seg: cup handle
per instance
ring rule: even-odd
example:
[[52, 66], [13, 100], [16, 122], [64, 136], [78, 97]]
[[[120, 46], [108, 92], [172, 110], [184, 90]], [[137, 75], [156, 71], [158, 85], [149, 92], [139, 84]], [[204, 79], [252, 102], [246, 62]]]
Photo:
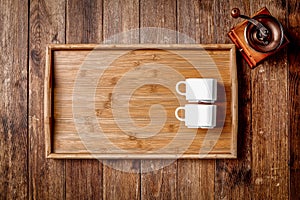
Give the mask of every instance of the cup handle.
[[185, 119], [184, 118], [180, 118], [178, 115], [178, 111], [181, 110], [185, 110], [185, 107], [178, 107], [177, 109], [176, 107], [175, 113], [175, 117], [180, 121], [185, 121]]
[[181, 92], [179, 89], [180, 84], [186, 84], [186, 81], [179, 81], [176, 85], [176, 89], [177, 93], [181, 94], [179, 95], [184, 95], [185, 97], [186, 93]]

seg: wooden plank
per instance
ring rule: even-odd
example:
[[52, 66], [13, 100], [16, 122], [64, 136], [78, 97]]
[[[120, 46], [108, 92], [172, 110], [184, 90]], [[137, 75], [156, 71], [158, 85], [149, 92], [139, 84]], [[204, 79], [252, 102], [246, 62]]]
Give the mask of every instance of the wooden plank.
[[[91, 0], [86, 1], [74, 0], [67, 0], [67, 4], [66, 11], [67, 18], [66, 25], [67, 23], [66, 32], [66, 43], [100, 43], [102, 40], [102, 0], [93, 1]], [[102, 183], [103, 176], [102, 171], [103, 167], [101, 161], [94, 159], [96, 160], [66, 160], [66, 199], [102, 199], [103, 196], [102, 191], [103, 190]], [[67, 71], [61, 74], [64, 76], [68, 76]]]
[[[191, 43], [191, 40], [193, 40], [197, 43], [213, 43], [214, 34], [213, 23], [214, 16], [213, 9], [214, 3], [211, 1], [183, 1], [177, 0], [177, 27], [178, 31], [189, 36], [191, 38], [179, 37], [178, 40], [181, 43]], [[215, 169], [215, 160], [178, 160], [178, 176], [177, 174], [178, 185], [177, 187], [178, 199], [214, 199], [214, 189]]]
[[139, 1], [137, 0], [129, 1], [131, 0], [114, 0], [116, 1], [103, 0], [103, 33], [104, 43], [109, 44], [118, 44], [122, 43], [129, 44], [135, 44], [139, 43], [139, 30], [135, 31], [133, 30], [139, 28]]
[[0, 118], [0, 172], [0, 199], [28, 199], [28, 173], [29, 173], [27, 160], [28, 152], [27, 110], [27, 92], [28, 70], [27, 66], [28, 50], [27, 39], [28, 41], [28, 5], [19, 4], [19, 1], [10, 1], [1, 1], [0, 8], [0, 25], [1, 29], [0, 34], [0, 47], [1, 51], [0, 58]]
[[67, 160], [66, 163], [66, 199], [102, 199], [102, 163], [97, 160]]
[[178, 195], [178, 199], [214, 199], [214, 186], [215, 166], [215, 162], [212, 160], [178, 160]]
[[[140, 27], [145, 30], [141, 32], [140, 39], [141, 43], [152, 43], [156, 44], [165, 43], [177, 43], [176, 32], [176, 1], [168, 0], [151, 1], [141, 0], [140, 3]], [[177, 199], [177, 160], [141, 160], [141, 199]], [[153, 29], [148, 29], [144, 27], [156, 27]]]
[[87, 44], [92, 43], [97, 44], [101, 42], [103, 37], [102, 34], [102, 19], [103, 15], [102, 10], [103, 3], [102, 0], [92, 1], [94, 0], [87, 0], [83, 1], [75, 0], [67, 0], [66, 17], [67, 15], [66, 28], [66, 43], [68, 44], [72, 43], [76, 44], [80, 44], [82, 43]]
[[[103, 0], [103, 37], [105, 43], [139, 43], [139, 33], [135, 32], [127, 34], [122, 34], [122, 33], [139, 27], [139, 0], [117, 0], [115, 1]], [[140, 199], [140, 160], [114, 160], [112, 161], [106, 161], [103, 170], [103, 199]]]
[[141, 43], [164, 44], [173, 44], [177, 43], [176, 24], [176, 1], [168, 0], [149, 1], [145, 0], [140, 0], [140, 24], [141, 30], [140, 41]]
[[[251, 84], [252, 100], [252, 173], [252, 184], [253, 188], [252, 193], [254, 199], [288, 199], [289, 195], [289, 159], [288, 116], [288, 75], [287, 56], [286, 51], [282, 51], [264, 62], [255, 69], [251, 71], [252, 80]], [[286, 18], [287, 14], [286, 3], [282, 2], [270, 3], [263, 1], [256, 0], [251, 3], [250, 7], [252, 14], [261, 7], [266, 6], [274, 17], [278, 18], [285, 28], [286, 25]]]
[[[237, 150], [238, 160], [217, 160], [216, 163], [215, 188], [215, 199], [238, 199], [242, 198], [247, 199], [251, 199], [252, 192], [251, 191], [251, 151], [252, 146], [251, 139], [252, 141], [251, 128], [251, 70], [240, 54], [237, 54], [237, 64], [239, 88], [238, 94], [239, 98], [239, 107], [238, 114], [239, 118], [238, 133], [238, 143]], [[230, 10], [235, 7], [237, 7], [244, 13], [250, 14], [250, 1], [231, 1], [221, 1], [216, 3], [215, 8], [215, 12], [219, 14], [215, 16], [215, 20], [214, 28], [216, 32], [215, 37], [215, 41], [218, 43], [232, 43], [226, 33], [241, 20], [232, 18], [230, 16]]]
[[199, 2], [198, 0], [182, 1], [178, 0], [177, 5], [177, 22], [178, 32], [186, 35], [189, 37], [184, 37], [179, 35], [178, 40], [179, 43], [185, 43], [183, 44], [193, 43], [208, 44], [213, 43], [214, 35], [215, 35], [214, 30], [214, 11], [213, 9], [214, 3], [210, 1], [203, 0]]
[[141, 179], [141, 193], [142, 199], [177, 199], [177, 162], [170, 160], [142, 160], [142, 167], [143, 173]]
[[46, 159], [45, 146], [44, 126], [43, 97], [44, 70], [45, 68], [46, 44], [51, 43], [65, 43], [65, 1], [61, 0], [47, 1], [47, 3], [44, 1], [31, 0], [30, 4], [29, 51], [30, 55], [29, 60], [29, 138], [29, 192], [30, 199], [45, 199], [49, 198], [58, 199], [63, 199], [65, 195], [65, 163], [63, 160], [57, 161]]
[[140, 199], [140, 194], [141, 188], [140, 181], [140, 160], [107, 160], [103, 161], [104, 165], [104, 169], [103, 192], [103, 199]]
[[290, 191], [290, 199], [300, 199], [300, 136], [299, 132], [300, 128], [300, 67], [299, 69], [300, 61], [300, 52], [299, 48], [300, 44], [299, 40], [300, 36], [300, 29], [299, 25], [300, 19], [300, 2], [296, 0], [290, 0], [287, 5], [288, 17], [288, 23], [287, 27], [289, 35], [289, 39], [292, 41], [288, 49], [288, 55], [289, 75], [288, 79], [289, 103], [289, 111], [290, 133]]

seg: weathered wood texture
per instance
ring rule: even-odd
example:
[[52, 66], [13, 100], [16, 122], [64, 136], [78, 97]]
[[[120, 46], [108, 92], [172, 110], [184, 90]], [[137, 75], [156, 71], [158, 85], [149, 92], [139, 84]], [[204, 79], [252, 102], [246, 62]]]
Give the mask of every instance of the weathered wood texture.
[[[252, 172], [251, 176], [253, 188], [253, 198], [259, 198], [268, 199], [272, 198], [287, 199], [289, 194], [289, 142], [288, 137], [289, 133], [288, 122], [288, 75], [287, 56], [286, 51], [281, 51], [281, 53], [269, 59], [251, 71], [252, 121]], [[286, 3], [282, 2], [278, 2], [274, 5], [272, 2], [256, 1], [250, 4], [251, 12], [255, 12], [258, 7], [264, 6], [268, 7], [270, 12], [286, 27]]]
[[[85, 1], [79, 0], [67, 0], [66, 3], [66, 43], [70, 44], [73, 43], [79, 44], [80, 43], [101, 43], [103, 38], [102, 33], [102, 22], [103, 3], [101, 0], [97, 1], [89, 0]], [[66, 178], [65, 182], [66, 190], [66, 199], [101, 199], [103, 195], [102, 194], [103, 189], [102, 184], [103, 177], [102, 168], [103, 168], [102, 164], [99, 160], [93, 159], [95, 160], [66, 160], [65, 173]]]
[[288, 107], [290, 123], [289, 126], [290, 136], [289, 134], [290, 148], [290, 199], [300, 199], [300, 135], [300, 55], [300, 13], [300, 2], [296, 0], [288, 1], [287, 10], [288, 17], [287, 18], [288, 23], [287, 26], [290, 38], [292, 42], [288, 49], [289, 80]]
[[103, 4], [102, 0], [92, 1], [94, 0], [87, 0], [83, 1], [77, 0], [66, 0], [66, 20], [67, 18], [66, 25], [66, 43], [70, 44], [91, 43], [97, 44], [102, 42], [103, 36], [103, 32], [102, 34], [103, 28], [102, 22], [103, 16]]
[[[238, 112], [239, 117], [238, 138], [238, 159], [230, 161], [226, 160], [217, 160], [216, 163], [215, 188], [215, 199], [239, 199], [242, 195], [244, 199], [251, 199], [252, 192], [251, 191], [251, 151], [252, 145], [251, 141], [252, 137], [251, 126], [251, 96], [251, 70], [243, 59], [241, 55], [237, 53], [238, 81], [239, 88], [238, 92], [239, 96], [238, 98], [239, 106]], [[244, 1], [237, 1], [231, 0], [229, 1], [221, 1], [214, 6], [220, 15], [214, 16], [216, 23], [214, 27], [218, 33], [215, 36], [214, 41], [217, 43], [231, 43], [227, 35], [221, 34], [223, 27], [228, 27], [227, 31], [241, 20], [227, 18], [229, 15], [228, 10], [234, 7], [238, 7], [245, 14], [250, 14], [250, 2]]]
[[140, 165], [141, 165], [140, 160], [107, 160], [103, 161], [104, 165], [103, 172], [103, 199], [140, 199], [141, 193], [140, 195], [141, 190]]
[[28, 151], [27, 111], [28, 93], [27, 94], [28, 78], [27, 70], [28, 50], [27, 42], [28, 38], [28, 5], [20, 4], [18, 0], [14, 1], [7, 0], [0, 2], [0, 47], [1, 51], [0, 56], [0, 199], [24, 199], [28, 198], [28, 172], [29, 170], [27, 161]]
[[44, 94], [43, 88], [44, 82], [45, 56], [46, 44], [51, 43], [65, 43], [65, 1], [62, 0], [46, 1], [31, 0], [30, 3], [29, 38], [29, 89], [28, 93], [29, 97], [29, 109], [28, 113], [29, 121], [29, 146], [28, 150], [29, 155], [28, 159], [29, 167], [29, 192], [30, 198], [37, 199], [45, 199], [49, 198], [60, 199], [64, 198], [65, 194], [65, 161], [56, 161], [45, 158], [45, 135], [43, 134], [44, 130], [44, 115], [43, 102], [40, 97]]
[[[81, 1], [61, 0], [48, 1], [42, 0], [32, 0], [24, 2], [0, 0], [1, 49], [0, 62], [0, 149], [0, 199], [77, 199], [91, 198], [100, 199], [138, 199], [142, 198], [183, 199], [299, 199], [300, 173], [300, 158], [299, 115], [300, 111], [299, 92], [300, 63], [299, 58], [300, 36], [299, 24], [300, 6], [298, 0], [278, 0], [270, 1], [264, 0], [240, 1], [226, 0], [222, 1], [200, 0], [154, 1], [136, 0], [132, 1], [126, 0]], [[141, 169], [145, 171], [160, 164], [159, 160], [146, 162], [137, 160], [110, 161], [109, 165], [103, 167], [98, 161], [69, 161], [45, 159], [45, 142], [43, 120], [43, 88], [45, 57], [45, 46], [49, 43], [90, 43], [99, 41], [126, 30], [147, 26], [170, 28], [185, 33], [198, 43], [231, 43], [226, 35], [230, 28], [239, 21], [229, 17], [230, 9], [237, 6], [246, 14], [251, 14], [265, 6], [281, 21], [288, 32], [291, 43], [288, 48], [267, 60], [252, 71], [238, 55], [239, 89], [239, 123], [238, 160], [181, 160], [161, 170], [140, 175]], [[137, 43], [141, 42], [180, 43], [190, 43], [190, 39], [177, 37], [173, 41], [174, 35], [143, 37], [139, 31], [112, 37], [106, 43]]]

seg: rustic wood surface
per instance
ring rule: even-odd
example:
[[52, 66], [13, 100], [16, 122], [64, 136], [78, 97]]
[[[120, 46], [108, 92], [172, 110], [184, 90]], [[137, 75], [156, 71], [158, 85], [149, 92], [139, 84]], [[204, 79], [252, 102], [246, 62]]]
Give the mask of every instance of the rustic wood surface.
[[[114, 0], [92, 1], [56, 0], [52, 1], [32, 0], [27, 3], [18, 1], [0, 0], [1, 49], [0, 64], [0, 121], [0, 199], [7, 199], [163, 199], [299, 199], [300, 181], [300, 152], [299, 121], [300, 115], [299, 46], [300, 2], [296, 0], [278, 1], [257, 0], [247, 1], [173, 0], [145, 1]], [[160, 160], [145, 161], [133, 160], [111, 161], [103, 165], [99, 161], [88, 160], [70, 161], [45, 159], [45, 141], [43, 121], [43, 87], [46, 43], [89, 43], [100, 42], [115, 34], [144, 26], [164, 27], [186, 33], [198, 43], [231, 43], [226, 35], [230, 28], [241, 20], [230, 18], [230, 9], [238, 6], [244, 14], [251, 15], [263, 6], [267, 6], [271, 13], [280, 20], [287, 31], [291, 43], [288, 48], [262, 63], [255, 70], [250, 70], [246, 63], [238, 55], [239, 112], [238, 160], [180, 160], [158, 171], [146, 172], [149, 168], [161, 165]], [[130, 34], [125, 37], [114, 37], [111, 43], [138, 43], [142, 42], [169, 43], [188, 43], [184, 38], [168, 41], [168, 36], [145, 38], [139, 34]]]
[[[1, 1], [0, 25], [1, 29], [0, 33], [1, 37], [0, 46], [1, 51], [0, 56], [0, 132], [0, 199], [24, 199], [29, 198], [28, 189], [29, 182], [28, 179], [29, 174], [28, 157], [28, 131], [27, 127], [28, 121], [27, 117], [28, 111], [27, 103], [28, 103], [28, 70], [27, 66], [28, 56], [28, 5], [20, 5], [18, 1]], [[20, 13], [16, 16], [14, 13]]]
[[[238, 138], [238, 159], [230, 161], [226, 160], [217, 160], [216, 163], [215, 186], [215, 199], [240, 199], [241, 195], [245, 199], [251, 199], [252, 192], [251, 176], [252, 141], [251, 120], [251, 103], [252, 99], [251, 94], [251, 71], [244, 59], [243, 61], [241, 54], [237, 54], [237, 66], [244, 66], [242, 67], [238, 67], [239, 103], [238, 101], [239, 107], [238, 111], [239, 115]], [[242, 20], [237, 20], [227, 19], [228, 14], [227, 11], [234, 7], [238, 7], [244, 13], [250, 14], [250, 2], [246, 2], [230, 0], [228, 1], [220, 2], [217, 7], [221, 14], [218, 18], [216, 26], [218, 32], [222, 32], [222, 27], [232, 27]], [[226, 35], [222, 35], [215, 38], [216, 43], [224, 42], [225, 43], [231, 43], [230, 39]]]
[[42, 199], [48, 198], [61, 199], [65, 197], [65, 161], [63, 160], [56, 162], [45, 158], [45, 135], [41, 133], [44, 131], [44, 115], [43, 102], [40, 98], [44, 93], [43, 87], [44, 83], [44, 69], [46, 57], [45, 51], [47, 43], [65, 43], [65, 2], [61, 0], [56, 0], [49, 2], [34, 0], [29, 3], [30, 10], [29, 23], [29, 56], [28, 77], [29, 81], [28, 94], [28, 131], [28, 162], [29, 168], [28, 172], [29, 176], [29, 198]]
[[290, 163], [289, 161], [290, 169], [290, 189], [289, 193], [290, 199], [300, 199], [300, 135], [300, 83], [300, 47], [300, 13], [300, 2], [296, 0], [292, 0], [288, 2], [287, 9], [287, 27], [290, 38], [292, 42], [287, 52], [288, 56], [288, 61], [287, 59], [288, 67], [288, 95], [288, 99], [287, 106], [288, 104], [289, 121], [289, 125], [288, 129], [289, 137], [288, 139], [290, 147]]
[[[267, 199], [275, 196], [280, 199], [287, 199], [289, 196], [289, 161], [288, 118], [288, 75], [287, 56], [286, 51], [282, 51], [281, 53], [271, 58], [261, 66], [251, 71], [252, 103], [252, 123], [251, 121], [253, 135], [252, 140], [252, 179], [254, 198], [260, 198], [264, 195]], [[269, 7], [270, 12], [282, 22], [283, 26], [286, 26], [285, 16], [287, 12], [286, 5], [277, 3], [276, 7], [271, 7], [268, 2], [265, 7]], [[250, 5], [251, 10], [262, 4], [261, 0]], [[267, 188], [266, 190], [261, 190], [262, 187]], [[263, 111], [267, 110], [270, 112]]]

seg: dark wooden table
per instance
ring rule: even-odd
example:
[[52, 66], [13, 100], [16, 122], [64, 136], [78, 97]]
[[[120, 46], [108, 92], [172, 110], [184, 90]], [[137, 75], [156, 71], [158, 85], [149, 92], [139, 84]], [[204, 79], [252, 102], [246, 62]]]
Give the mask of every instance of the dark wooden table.
[[[50, 0], [32, 0], [27, 3], [17, 0], [0, 0], [0, 31], [1, 37], [0, 72], [0, 199], [183, 199], [300, 199], [300, 53], [300, 2], [296, 0], [269, 1], [265, 0], [240, 1], [182, 0], [160, 0], [156, 1], [136, 0]], [[231, 43], [226, 34], [239, 20], [232, 19], [229, 14], [232, 7], [239, 7], [244, 14], [251, 14], [266, 5], [270, 12], [281, 21], [286, 30], [291, 41], [289, 47], [264, 62], [252, 71], [238, 54], [239, 110], [238, 160], [179, 160], [160, 170], [146, 173], [148, 169], [166, 162], [162, 160], [109, 160], [110, 167], [97, 160], [54, 160], [45, 158], [45, 142], [43, 120], [43, 84], [45, 61], [45, 49], [47, 43], [99, 43], [113, 35], [125, 31], [142, 27], [155, 27], [166, 28], [184, 33], [199, 43]], [[155, 38], [145, 38], [143, 34], [133, 34], [114, 42], [123, 43], [187, 43], [182, 38], [159, 35]], [[115, 167], [128, 170], [129, 172], [117, 171]]]

